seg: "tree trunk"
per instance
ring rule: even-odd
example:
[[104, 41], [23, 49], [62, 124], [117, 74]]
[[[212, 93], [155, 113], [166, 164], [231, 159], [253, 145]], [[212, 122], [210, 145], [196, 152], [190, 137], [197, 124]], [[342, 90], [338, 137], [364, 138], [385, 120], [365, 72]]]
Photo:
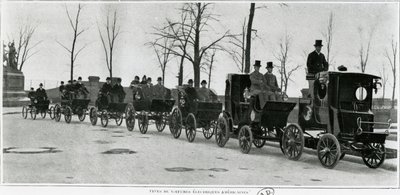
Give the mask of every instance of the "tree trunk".
[[182, 55], [181, 58], [179, 69], [178, 82], [178, 86], [182, 86], [183, 82], [183, 67], [184, 59], [184, 55]]
[[245, 73], [249, 73], [250, 71], [250, 61], [251, 49], [251, 45], [252, 25], [254, 16], [255, 8], [255, 3], [251, 3], [249, 19], [247, 28], [246, 41], [245, 61]]
[[77, 36], [76, 38], [76, 32], [75, 30], [74, 38], [71, 51], [71, 61], [70, 74], [70, 78], [71, 82], [73, 81], [73, 77], [74, 65], [74, 53], [76, 40]]
[[391, 108], [394, 109], [395, 101], [395, 95], [396, 89], [395, 91], [396, 85], [396, 76], [394, 73], [394, 77], [393, 88], [392, 97]]
[[194, 60], [193, 64], [194, 76], [194, 85], [195, 87], [199, 87], [200, 81], [200, 65], [201, 61], [200, 56], [200, 35], [201, 15], [201, 3], [197, 3], [197, 13], [196, 22], [195, 33], [194, 52]]

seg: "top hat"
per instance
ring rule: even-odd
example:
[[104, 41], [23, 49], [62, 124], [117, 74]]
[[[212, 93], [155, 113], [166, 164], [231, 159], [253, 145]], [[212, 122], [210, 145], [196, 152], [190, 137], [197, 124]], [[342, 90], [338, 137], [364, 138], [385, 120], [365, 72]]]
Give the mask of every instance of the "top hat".
[[273, 62], [267, 62], [267, 64], [266, 68], [273, 68]]
[[42, 82], [41, 84], [40, 82], [39, 86], [43, 86]]
[[202, 84], [207, 84], [207, 81], [206, 80], [202, 80], [201, 83]]
[[82, 80], [82, 77], [78, 77], [78, 80]]
[[338, 67], [338, 70], [341, 71], [347, 71], [347, 67], [346, 67], [343, 65], [342, 65]]
[[315, 40], [315, 42], [314, 46], [324, 46], [322, 44], [322, 40]]
[[193, 81], [194, 80], [190, 79], [189, 78], [188, 83], [193, 83]]
[[117, 82], [121, 82], [123, 80], [121, 78], [117, 78]]
[[157, 81], [162, 81], [162, 79], [163, 78], [159, 77], [158, 76]]
[[106, 80], [111, 80], [111, 78], [109, 77], [107, 77]]
[[61, 84], [64, 84], [64, 81], [61, 81]]
[[252, 66], [256, 66], [261, 67], [261, 61], [259, 60], [255, 60], [255, 64]]
[[140, 77], [139, 76], [135, 76], [135, 79], [140, 79]]
[[33, 86], [32, 88], [31, 86], [30, 90], [34, 90]]

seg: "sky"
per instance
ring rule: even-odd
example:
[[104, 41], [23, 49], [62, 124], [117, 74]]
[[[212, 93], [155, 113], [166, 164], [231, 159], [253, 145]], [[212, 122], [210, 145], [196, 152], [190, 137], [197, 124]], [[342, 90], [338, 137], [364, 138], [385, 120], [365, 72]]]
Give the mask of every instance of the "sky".
[[[305, 76], [306, 53], [314, 51], [313, 45], [316, 39], [322, 39], [325, 44], [322, 33], [326, 28], [330, 12], [334, 13], [334, 33], [332, 49], [333, 61], [333, 66], [346, 65], [350, 71], [360, 72], [358, 51], [361, 43], [365, 43], [366, 32], [373, 26], [377, 26], [371, 42], [370, 58], [365, 72], [378, 75], [385, 65], [390, 78], [388, 83], [393, 83], [388, 62], [384, 55], [385, 48], [389, 48], [392, 38], [398, 42], [399, 26], [399, 3], [287, 3], [287, 7], [276, 3], [256, 3], [256, 7], [261, 6], [266, 8], [256, 9], [252, 28], [257, 30], [258, 38], [253, 39], [251, 61], [260, 60], [263, 66], [261, 72], [266, 72], [265, 66], [268, 60], [278, 65], [278, 60], [273, 56], [278, 50], [279, 41], [287, 33], [291, 38], [292, 42], [289, 52], [289, 66], [303, 65], [304, 66], [294, 73], [288, 87], [288, 96], [297, 97], [301, 95], [300, 90], [307, 87]], [[116, 3], [85, 3], [82, 12], [80, 25], [84, 28], [88, 28], [77, 41], [78, 47], [89, 44], [77, 58], [74, 77], [82, 76], [86, 80], [88, 76], [99, 76], [104, 81], [108, 74], [103, 49], [96, 24], [103, 24], [107, 11], [117, 9], [122, 32], [115, 45], [113, 76], [121, 77], [123, 85], [128, 85], [135, 75], [147, 75], [155, 79], [162, 74], [154, 50], [145, 44], [155, 39], [154, 32], [154, 27], [160, 27], [165, 25], [166, 17], [175, 20], [179, 17], [178, 8], [182, 7], [182, 2], [168, 3], [148, 3], [144, 2]], [[66, 6], [73, 16], [77, 8], [77, 3], [38, 3], [9, 3], [2, 4], [2, 40], [6, 43], [16, 38], [19, 26], [29, 23], [39, 25], [32, 39], [33, 43], [42, 41], [35, 49], [39, 52], [28, 60], [23, 70], [26, 81], [26, 88], [30, 87], [30, 80], [34, 86], [39, 82], [45, 81], [49, 87], [54, 87], [58, 81], [65, 81], [69, 79], [69, 55], [56, 41], [71, 46], [73, 35], [65, 11]], [[219, 21], [210, 21], [208, 30], [201, 35], [201, 45], [206, 45], [227, 31], [231, 33], [240, 33], [244, 19], [248, 17], [250, 4], [246, 2], [223, 2], [214, 4], [209, 11], [218, 15]], [[225, 86], [225, 78], [228, 73], [238, 73], [239, 71], [231, 57], [222, 51], [217, 51], [211, 86], [218, 94], [223, 94]], [[170, 88], [176, 87], [179, 57], [171, 60], [167, 67], [165, 85]], [[192, 65], [186, 61], [184, 68], [185, 81], [193, 77]], [[391, 85], [387, 85], [386, 97], [391, 96]], [[200, 79], [208, 79], [207, 75], [203, 72]], [[364, 29], [365, 33], [360, 36], [359, 27]], [[226, 47], [230, 47], [226, 40], [221, 43]], [[326, 46], [321, 51], [326, 54]], [[279, 77], [277, 69], [273, 71]], [[332, 65], [329, 70], [335, 70]], [[380, 91], [376, 96], [382, 96]]]

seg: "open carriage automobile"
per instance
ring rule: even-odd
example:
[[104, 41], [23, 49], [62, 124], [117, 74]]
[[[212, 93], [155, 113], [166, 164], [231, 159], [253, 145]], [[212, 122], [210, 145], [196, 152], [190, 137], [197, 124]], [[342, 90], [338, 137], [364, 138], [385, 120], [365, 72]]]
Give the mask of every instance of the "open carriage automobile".
[[181, 133], [182, 128], [185, 128], [186, 136], [189, 142], [193, 142], [195, 138], [197, 128], [202, 128], [203, 134], [206, 139], [209, 139], [213, 136], [215, 124], [222, 109], [222, 103], [219, 102], [216, 93], [208, 89], [208, 94], [205, 96], [204, 92], [202, 92], [203, 88], [195, 88], [187, 86], [180, 86], [177, 88], [178, 92], [178, 100], [177, 102], [178, 106], [174, 108], [171, 114], [169, 125], [170, 130], [174, 138], [179, 138]]
[[267, 139], [269, 141], [279, 142], [282, 152], [290, 159], [295, 160], [299, 159], [302, 153], [304, 143], [303, 134], [298, 124], [287, 124], [288, 116], [297, 103], [287, 102], [287, 97], [284, 93], [280, 93], [278, 101], [270, 101], [266, 100], [263, 106], [259, 94], [251, 95], [247, 92], [251, 85], [250, 75], [246, 74], [228, 74], [226, 82], [225, 99], [225, 110], [221, 113], [216, 125], [215, 136], [217, 146], [224, 147], [230, 137], [238, 137], [240, 149], [244, 153], [249, 153], [253, 144], [258, 148], [263, 147]]
[[50, 101], [46, 99], [32, 97], [31, 99], [31, 103], [27, 106], [23, 106], [22, 111], [22, 116], [25, 120], [27, 117], [29, 112], [32, 119], [33, 119], [34, 121], [39, 113], [42, 118], [45, 118], [47, 113], [48, 113], [51, 119], [54, 119], [55, 107], [51, 106], [49, 107]]
[[147, 133], [149, 122], [152, 120], [155, 124], [158, 132], [162, 132], [167, 124], [170, 113], [176, 101], [171, 98], [171, 93], [170, 89], [168, 89], [161, 85], [149, 86], [145, 84], [138, 84], [131, 86], [133, 94], [133, 105], [135, 113], [135, 116], [138, 120], [139, 131], [143, 134]]
[[77, 115], [79, 119], [80, 122], [84, 121], [88, 110], [88, 107], [90, 100], [83, 97], [84, 96], [79, 93], [69, 92], [67, 93], [62, 95], [60, 104], [56, 104], [54, 110], [55, 108], [55, 122], [59, 122], [61, 118], [61, 115], [64, 115], [64, 118], [66, 123], [70, 123], [73, 115]]
[[[325, 168], [334, 168], [337, 164], [344, 156], [346, 152], [353, 151], [360, 152], [363, 160], [366, 165], [371, 168], [377, 168], [384, 162], [386, 154], [385, 151], [385, 141], [390, 129], [391, 122], [374, 122], [374, 115], [371, 110], [373, 93], [379, 89], [381, 84], [379, 83], [380, 77], [368, 74], [345, 72], [322, 72], [313, 77], [308, 75], [306, 79], [313, 80], [314, 86], [309, 98], [301, 98], [299, 104], [299, 109], [298, 122], [305, 136], [305, 147], [317, 150], [318, 159]], [[374, 132], [374, 125], [387, 126], [386, 132]]]
[[126, 125], [128, 130], [132, 130], [134, 125], [134, 112], [132, 104], [128, 103], [122, 102], [117, 101], [118, 99], [117, 95], [113, 94], [104, 94], [100, 91], [97, 99], [95, 103], [95, 106], [90, 108], [89, 116], [92, 125], [96, 125], [99, 117], [101, 124], [104, 128], [108, 125], [109, 119], [114, 119], [117, 126], [120, 126], [125, 118]]

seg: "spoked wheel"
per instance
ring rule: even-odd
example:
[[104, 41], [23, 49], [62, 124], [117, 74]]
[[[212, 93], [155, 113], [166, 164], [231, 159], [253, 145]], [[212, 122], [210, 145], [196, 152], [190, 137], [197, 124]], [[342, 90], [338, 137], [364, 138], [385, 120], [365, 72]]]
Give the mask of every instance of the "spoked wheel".
[[363, 150], [361, 153], [362, 158], [365, 164], [370, 168], [377, 168], [381, 165], [382, 165], [386, 157], [386, 150], [384, 144], [378, 143], [369, 143], [364, 145], [368, 146], [367, 147], [367, 149]]
[[251, 129], [248, 125], [244, 125], [244, 126], [240, 128], [238, 136], [239, 144], [240, 148], [242, 153], [247, 154], [250, 152], [253, 141], [253, 137]]
[[224, 117], [219, 117], [217, 121], [217, 123], [215, 127], [215, 138], [216, 142], [219, 147], [224, 147], [227, 142], [229, 139], [230, 130], [229, 127], [227, 119]]
[[164, 113], [157, 113], [157, 117], [156, 115], [157, 119], [155, 121], [156, 127], [158, 131], [158, 132], [162, 132], [165, 128], [166, 124], [166, 118]]
[[61, 118], [61, 107], [57, 104], [54, 109], [55, 111], [54, 115], [56, 123], [57, 122], [59, 122]]
[[196, 119], [194, 115], [195, 114], [190, 113], [186, 118], [186, 123], [185, 128], [186, 136], [189, 142], [193, 142], [195, 138], [196, 134], [196, 127], [197, 129]]
[[181, 133], [182, 127], [182, 115], [180, 110], [178, 109], [180, 108], [175, 108], [172, 112], [171, 117], [170, 115], [170, 120], [169, 127], [170, 131], [174, 138], [179, 138]]
[[142, 134], [146, 134], [148, 129], [148, 117], [147, 112], [143, 111], [139, 114], [138, 121], [139, 129]]
[[125, 117], [126, 124], [128, 131], [132, 131], [134, 129], [135, 123], [135, 114], [136, 112], [132, 104], [128, 104], [128, 105], [125, 112], [125, 115], [126, 119]]
[[66, 122], [66, 123], [70, 123], [72, 118], [72, 111], [71, 107], [67, 106], [64, 112], [64, 118]]
[[123, 114], [121, 113], [117, 113], [117, 115], [115, 119], [116, 125], [119, 126], [122, 124], [123, 120]]
[[97, 113], [97, 109], [96, 107], [92, 107], [91, 109], [90, 107], [89, 117], [92, 125], [96, 125], [97, 123], [98, 118]]
[[82, 109], [78, 115], [79, 121], [83, 122], [85, 120], [86, 116], [86, 109]]
[[285, 128], [282, 138], [282, 146], [283, 152], [286, 157], [291, 160], [297, 160], [301, 157], [303, 149], [304, 149], [304, 137], [302, 129], [297, 125], [295, 124], [291, 124]]
[[108, 123], [108, 114], [106, 110], [102, 111], [102, 112], [100, 116], [101, 122], [102, 127], [107, 127]]
[[331, 134], [327, 133], [322, 136], [319, 140], [317, 145], [317, 149], [318, 157], [321, 163], [324, 167], [329, 168], [331, 169], [335, 167], [339, 161], [339, 159], [341, 155], [341, 150], [340, 145], [336, 137]]
[[211, 125], [214, 123], [212, 122], [208, 123], [207, 124], [204, 128], [203, 126], [202, 130], [203, 134], [206, 139], [210, 139], [213, 135], [214, 134], [214, 130], [213, 126], [215, 125]]
[[40, 111], [40, 114], [43, 120], [46, 116], [46, 111], [42, 111], [44, 110]]
[[22, 116], [25, 120], [27, 118], [28, 112], [28, 107], [24, 106], [23, 105], [22, 112]]
[[30, 112], [31, 116], [31, 117], [34, 121], [36, 119], [37, 111], [36, 107], [33, 106]]
[[[265, 145], [266, 141], [265, 139], [255, 139], [254, 138], [253, 143], [257, 148], [261, 148]], [[262, 136], [266, 136], [267, 132], [267, 129], [265, 127], [261, 127], [262, 134], [260, 135]]]
[[49, 113], [50, 119], [52, 119], [52, 121], [55, 117], [55, 107], [53, 106], [51, 106], [48, 113]]

